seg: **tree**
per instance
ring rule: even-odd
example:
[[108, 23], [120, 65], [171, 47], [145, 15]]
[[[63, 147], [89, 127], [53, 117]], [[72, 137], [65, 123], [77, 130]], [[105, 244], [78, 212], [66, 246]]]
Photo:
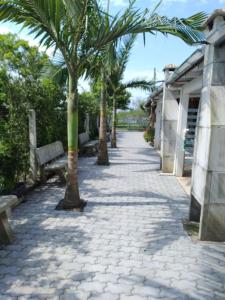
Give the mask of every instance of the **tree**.
[[112, 41], [124, 35], [132, 33], [143, 33], [147, 32], [151, 33], [160, 32], [164, 34], [171, 34], [179, 37], [190, 44], [196, 42], [203, 40], [203, 35], [198, 31], [202, 29], [202, 23], [205, 19], [205, 14], [201, 13], [186, 19], [173, 18], [171, 20], [165, 17], [160, 17], [155, 11], [151, 13], [147, 11], [138, 11], [133, 8], [134, 0], [123, 13], [112, 17], [105, 18], [105, 12], [100, 9], [97, 0], [0, 0], [0, 21], [11, 21], [29, 28], [31, 33], [35, 34], [35, 38], [39, 38], [41, 44], [47, 47], [55, 47], [55, 53], [58, 49], [64, 58], [68, 72], [67, 114], [68, 156], [68, 174], [67, 185], [65, 195], [58, 208], [67, 209], [78, 208], [82, 209], [85, 205], [85, 201], [80, 199], [78, 184], [77, 169], [78, 135], [78, 93], [77, 89], [78, 79], [84, 72], [86, 62], [90, 55], [96, 53], [103, 47]]
[[14, 34], [9, 33], [7, 34], [0, 34], [0, 68], [6, 70], [7, 73], [13, 75], [13, 77], [24, 79], [24, 78], [32, 80], [36, 80], [40, 77], [42, 70], [45, 65], [49, 60], [48, 56], [45, 54], [40, 52], [37, 47], [30, 47], [27, 41], [20, 39]]
[[113, 104], [112, 107], [112, 124], [111, 145], [112, 149], [117, 147], [116, 136], [116, 132], [117, 106], [119, 102], [119, 97], [123, 91], [127, 89], [134, 88], [139, 88], [147, 91], [151, 90], [153, 83], [152, 81], [147, 81], [143, 79], [134, 79], [126, 83], [123, 82], [124, 73], [127, 65], [131, 50], [135, 41], [136, 35], [131, 35], [122, 40], [121, 38], [121, 42], [117, 48], [115, 42], [111, 47], [111, 52], [112, 52], [110, 64], [111, 68], [110, 69], [109, 80], [109, 84], [111, 88], [111, 95]]
[[99, 103], [98, 94], [94, 93], [93, 90], [89, 92], [82, 92], [79, 97], [79, 133], [80, 133], [84, 132], [87, 128], [86, 127], [86, 117], [88, 113], [89, 119], [89, 134], [91, 139], [96, 137], [98, 134], [97, 122], [99, 113]]
[[60, 136], [62, 141], [66, 144], [66, 140], [64, 132], [66, 128], [65, 102], [65, 98], [62, 90], [52, 82], [50, 78], [46, 79], [42, 79], [42, 69], [46, 62], [50, 63], [48, 58], [44, 53], [40, 53], [37, 47], [31, 47], [26, 41], [19, 39], [16, 35], [8, 34], [0, 35], [0, 167], [0, 194], [12, 191], [17, 183], [29, 179], [29, 151], [28, 128], [28, 113], [31, 108], [35, 109], [37, 116], [37, 126], [38, 146], [58, 140]]

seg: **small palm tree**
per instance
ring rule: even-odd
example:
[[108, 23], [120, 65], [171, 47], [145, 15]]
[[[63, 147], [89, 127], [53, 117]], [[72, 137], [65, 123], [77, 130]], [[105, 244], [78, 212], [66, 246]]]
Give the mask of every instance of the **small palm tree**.
[[144, 11], [138, 11], [133, 8], [134, 0], [123, 13], [114, 17], [109, 16], [105, 19], [105, 14], [99, 6], [97, 0], [0, 0], [0, 21], [11, 21], [28, 28], [35, 38], [39, 38], [40, 43], [48, 48], [54, 47], [55, 51], [60, 51], [65, 61], [68, 73], [67, 111], [68, 159], [68, 176], [65, 196], [59, 207], [63, 209], [82, 208], [86, 202], [80, 199], [78, 184], [77, 169], [78, 145], [78, 94], [77, 87], [79, 78], [85, 71], [88, 58], [99, 51], [104, 46], [122, 36], [133, 33], [153, 33], [160, 32], [165, 35], [170, 34], [177, 36], [190, 44], [204, 40], [202, 32], [202, 23], [206, 17], [205, 13], [200, 13], [185, 19], [180, 19], [176, 18], [170, 19], [158, 15], [155, 11], [151, 13]]

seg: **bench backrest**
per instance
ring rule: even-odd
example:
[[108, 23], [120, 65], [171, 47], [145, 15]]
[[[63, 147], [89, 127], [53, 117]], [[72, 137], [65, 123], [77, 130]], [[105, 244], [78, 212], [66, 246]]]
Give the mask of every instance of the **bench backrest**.
[[57, 141], [56, 142], [40, 147], [36, 149], [36, 155], [38, 163], [41, 166], [64, 154], [64, 151], [62, 143], [63, 142]]
[[17, 196], [13, 195], [9, 195], [7, 196], [0, 196], [0, 213], [1, 213], [5, 211], [12, 206], [17, 203], [18, 199], [17, 200]]
[[79, 134], [79, 144], [82, 145], [89, 141], [89, 134], [87, 133], [81, 133], [83, 134]]

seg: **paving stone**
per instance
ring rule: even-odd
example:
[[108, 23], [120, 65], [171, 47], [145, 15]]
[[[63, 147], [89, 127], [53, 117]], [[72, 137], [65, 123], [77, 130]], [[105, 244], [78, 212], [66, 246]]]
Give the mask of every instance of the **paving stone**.
[[112, 294], [108, 293], [103, 293], [101, 294], [97, 294], [93, 295], [89, 298], [87, 299], [90, 300], [119, 300], [119, 295]]
[[106, 273], [96, 273], [93, 279], [93, 281], [95, 281], [107, 283], [117, 283], [119, 279], [119, 275], [118, 274]]
[[103, 293], [104, 291], [104, 287], [105, 289], [106, 284], [102, 282], [92, 281], [94, 282], [83, 282], [78, 286], [79, 290], [87, 291], [89, 292], [96, 293], [94, 292], [99, 293]]
[[60, 296], [59, 300], [88, 300], [90, 298], [91, 294], [90, 292], [78, 291], [67, 291], [64, 295]]
[[107, 268], [107, 272], [114, 274], [125, 274], [129, 275], [131, 271], [131, 268], [130, 267], [118, 266], [110, 266]]
[[7, 290], [10, 294], [17, 296], [16, 295], [36, 295], [40, 296], [41, 295], [55, 295], [53, 294], [57, 291], [55, 289], [49, 288], [38, 287], [24, 286], [14, 286]]
[[108, 283], [105, 289], [105, 291], [113, 294], [130, 294], [133, 289], [133, 286], [128, 284], [121, 283], [117, 284]]
[[135, 286], [134, 290], [133, 290], [132, 294], [136, 294], [142, 296], [148, 296], [150, 297], [159, 296], [160, 292], [160, 289], [155, 287], [149, 286]]
[[149, 298], [144, 296], [136, 295], [121, 295], [120, 298], [120, 300], [148, 300]]
[[5, 295], [1, 295], [0, 299], [3, 300], [16, 300], [16, 297], [9, 296]]
[[56, 178], [51, 178], [45, 186], [41, 186], [26, 196], [26, 201], [12, 211], [12, 222], [17, 238], [13, 244], [6, 247], [0, 246], [0, 300], [44, 299], [77, 300], [94, 299], [117, 300], [189, 299], [201, 300], [214, 299], [224, 300], [225, 290], [225, 245], [221, 243], [193, 243], [183, 231], [182, 220], [188, 217], [189, 199], [174, 176], [159, 176], [159, 156], [143, 139], [143, 132], [124, 132], [118, 134], [118, 149], [109, 149], [111, 166], [101, 167], [95, 165], [96, 157], [80, 157], [79, 162], [80, 192], [82, 197], [89, 202], [83, 213], [54, 210], [55, 206], [64, 194], [64, 187], [58, 184]]

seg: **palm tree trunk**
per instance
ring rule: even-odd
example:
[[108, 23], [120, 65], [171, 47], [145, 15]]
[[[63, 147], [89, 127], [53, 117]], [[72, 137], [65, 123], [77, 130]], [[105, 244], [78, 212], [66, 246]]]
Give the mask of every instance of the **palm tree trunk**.
[[57, 209], [74, 209], [74, 208], [82, 210], [86, 203], [86, 202], [80, 199], [78, 183], [78, 99], [77, 84], [77, 80], [76, 76], [69, 74], [69, 88], [67, 100], [67, 124], [68, 146], [68, 172], [66, 189], [64, 199], [58, 204]]
[[100, 120], [99, 139], [99, 150], [98, 154], [97, 163], [99, 165], [109, 165], [108, 153], [106, 137], [106, 123], [107, 119], [106, 106], [106, 96], [107, 98], [106, 92], [107, 94], [105, 82], [105, 77], [103, 74], [102, 86], [100, 104]]
[[117, 113], [116, 102], [116, 98], [114, 94], [113, 97], [113, 107], [112, 122], [112, 130], [111, 143], [111, 147], [113, 148], [117, 148], [117, 144], [116, 129], [116, 121]]

